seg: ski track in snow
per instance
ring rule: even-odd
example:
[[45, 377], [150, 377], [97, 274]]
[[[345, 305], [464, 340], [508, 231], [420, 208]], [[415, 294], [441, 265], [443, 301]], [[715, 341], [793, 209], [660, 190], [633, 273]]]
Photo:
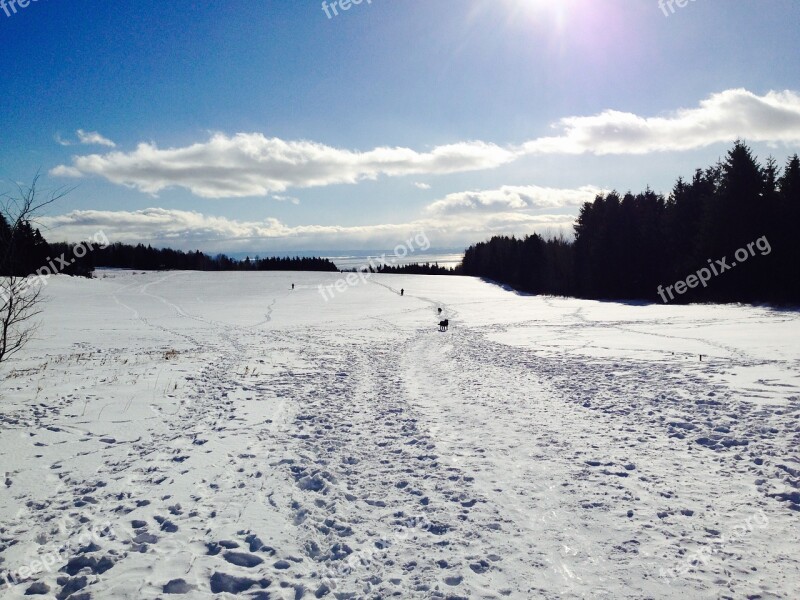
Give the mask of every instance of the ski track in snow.
[[[51, 554], [53, 565], [2, 591], [3, 597], [23, 598], [27, 590], [62, 599], [192, 597], [299, 598], [788, 598], [800, 596], [800, 558], [797, 548], [800, 496], [798, 359], [770, 359], [723, 340], [667, 328], [668, 320], [589, 319], [579, 300], [571, 312], [558, 300], [511, 296], [514, 312], [531, 302], [555, 312], [544, 344], [506, 338], [516, 330], [537, 332], [542, 319], [470, 323], [467, 317], [484, 308], [453, 297], [451, 278], [376, 278], [331, 309], [318, 301], [315, 276], [294, 274], [268, 280], [271, 287], [225, 300], [192, 293], [205, 275], [175, 274], [119, 275], [94, 283], [88, 297], [72, 279], [57, 291], [73, 299], [78, 316], [82, 299], [110, 311], [96, 333], [84, 331], [83, 323], [54, 316], [47, 325], [59, 338], [30, 350], [4, 379], [0, 408], [1, 456], [5, 481], [0, 498], [0, 577]], [[650, 345], [624, 353], [603, 343], [607, 335], [656, 338], [675, 348], [654, 358]], [[797, 312], [757, 317], [798, 331]], [[293, 309], [319, 313], [301, 323], [285, 322]], [[449, 333], [436, 331], [437, 307], [452, 321]], [[463, 298], [491, 286], [468, 279]], [[733, 374], [765, 372], [756, 382], [740, 383]], [[397, 290], [420, 288], [429, 287], [398, 302]], [[369, 303], [369, 310], [348, 312], [350, 300]], [[694, 356], [697, 339], [708, 356], [703, 364]], [[302, 283], [290, 294], [288, 276]]]

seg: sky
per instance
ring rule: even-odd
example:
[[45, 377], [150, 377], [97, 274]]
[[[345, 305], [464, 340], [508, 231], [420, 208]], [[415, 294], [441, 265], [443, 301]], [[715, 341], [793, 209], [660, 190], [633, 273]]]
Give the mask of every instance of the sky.
[[794, 0], [366, 0], [252, 0], [200, 1], [0, 0], [0, 110], [0, 192], [13, 193], [37, 176], [41, 195], [70, 191], [38, 219], [48, 241], [81, 241], [102, 232], [109, 240], [212, 252], [368, 249], [392, 248], [423, 231], [435, 248], [458, 248], [501, 234], [570, 233], [581, 204], [608, 190], [669, 192], [677, 178], [719, 161], [737, 138], [744, 139], [762, 160], [771, 155], [781, 163], [800, 149], [800, 5]]

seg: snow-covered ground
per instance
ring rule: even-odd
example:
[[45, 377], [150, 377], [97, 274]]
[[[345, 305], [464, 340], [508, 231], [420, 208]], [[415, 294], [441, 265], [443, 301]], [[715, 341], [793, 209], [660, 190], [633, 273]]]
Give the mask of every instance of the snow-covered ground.
[[[201, 598], [796, 598], [800, 597], [800, 312], [749, 307], [636, 305], [524, 296], [470, 278], [376, 276], [324, 301], [316, 286], [334, 283], [339, 274], [231, 274], [102, 272], [95, 281], [53, 277], [39, 338], [0, 373], [0, 575], [20, 582], [0, 588], [2, 599], [40, 591], [47, 597], [80, 599]], [[449, 332], [438, 332], [439, 307], [450, 321]]]

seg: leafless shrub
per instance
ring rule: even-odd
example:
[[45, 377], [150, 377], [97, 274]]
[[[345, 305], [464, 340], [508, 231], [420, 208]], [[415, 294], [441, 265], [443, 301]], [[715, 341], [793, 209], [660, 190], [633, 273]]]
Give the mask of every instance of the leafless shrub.
[[0, 214], [2, 218], [0, 225], [0, 364], [25, 346], [34, 334], [36, 327], [35, 317], [41, 312], [42, 290], [36, 279], [20, 269], [22, 257], [18, 255], [17, 237], [25, 225], [35, 222], [36, 217], [44, 207], [57, 201], [71, 191], [62, 189], [43, 195], [37, 191], [38, 173], [28, 187], [17, 184], [17, 193], [0, 195]]

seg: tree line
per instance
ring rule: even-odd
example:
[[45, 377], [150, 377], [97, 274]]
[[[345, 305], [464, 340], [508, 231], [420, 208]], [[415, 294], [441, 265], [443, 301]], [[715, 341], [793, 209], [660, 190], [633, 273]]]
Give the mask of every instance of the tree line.
[[472, 246], [465, 253], [462, 274], [489, 278], [531, 293], [565, 295], [596, 299], [636, 299], [677, 302], [757, 302], [800, 303], [800, 242], [796, 230], [800, 221], [800, 160], [796, 154], [789, 158], [782, 169], [772, 157], [760, 164], [744, 141], [737, 141], [722, 160], [706, 169], [697, 169], [690, 181], [679, 178], [667, 198], [648, 189], [637, 194], [612, 192], [597, 196], [593, 202], [583, 204], [574, 227], [574, 242], [561, 237], [547, 240], [537, 234], [521, 238], [500, 236]]
[[29, 221], [10, 223], [6, 215], [0, 212], [0, 263], [0, 276], [25, 276], [30, 274], [46, 262], [49, 255], [49, 247], [38, 228], [34, 228]]
[[[326, 258], [278, 257], [237, 260], [222, 254], [211, 256], [199, 251], [188, 252], [166, 248], [154, 248], [150, 245], [114, 243], [108, 245], [89, 242], [78, 244], [60, 243], [48, 243], [39, 230], [26, 221], [18, 224], [16, 233], [12, 236], [6, 219], [0, 214], [0, 256], [12, 255], [16, 258], [0, 266], [0, 275], [26, 276], [35, 274], [42, 269], [52, 265], [47, 274], [62, 273], [71, 275], [91, 277], [96, 268], [114, 268], [144, 270], [252, 271], [337, 271], [335, 264]], [[13, 243], [14, 249], [8, 247]]]
[[384, 274], [399, 274], [422, 275], [455, 275], [460, 273], [460, 266], [452, 267], [439, 266], [438, 262], [431, 263], [428, 262], [424, 263], [413, 263], [393, 266], [384, 264], [374, 270], [374, 272]]
[[96, 268], [119, 268], [145, 270], [185, 270], [208, 271], [337, 271], [336, 266], [330, 260], [322, 258], [283, 257], [265, 258], [256, 257], [252, 259], [248, 256], [243, 260], [233, 259], [224, 254], [209, 255], [199, 251], [187, 252], [165, 248], [155, 248], [141, 244], [134, 245], [115, 243], [97, 249], [90, 254]]

